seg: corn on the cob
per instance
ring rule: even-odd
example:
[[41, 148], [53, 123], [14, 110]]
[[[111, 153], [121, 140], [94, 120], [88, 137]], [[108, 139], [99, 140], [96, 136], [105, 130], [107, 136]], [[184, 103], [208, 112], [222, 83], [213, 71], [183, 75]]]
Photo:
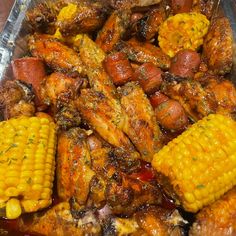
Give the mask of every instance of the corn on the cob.
[[55, 151], [56, 125], [46, 118], [34, 117], [19, 117], [21, 118], [11, 119], [7, 121], [0, 122], [0, 208], [5, 209], [5, 217], [12, 219], [16, 218], [23, 212], [32, 212], [50, 205], [54, 175], [55, 159], [54, 161]]
[[192, 212], [196, 212], [204, 206], [210, 204], [221, 196], [236, 184], [236, 122], [230, 118], [219, 114], [213, 114], [206, 117], [202, 120], [196, 123], [181, 135], [172, 141], [157, 153], [154, 157], [152, 164], [153, 166], [158, 172], [167, 177], [172, 186], [174, 191], [178, 197], [178, 199], [186, 210]]
[[160, 26], [159, 32], [159, 36], [158, 38], [160, 47], [165, 53], [171, 57], [173, 57], [176, 53], [182, 49], [190, 49], [195, 50], [199, 48], [203, 43], [203, 38], [206, 34], [208, 32], [209, 22], [205, 16], [199, 13], [181, 13], [170, 17]]
[[236, 235], [236, 223], [235, 219], [236, 211], [236, 187], [235, 187], [229, 191], [222, 197], [211, 205], [204, 208], [197, 214], [197, 218], [195, 222], [191, 228], [189, 235], [194, 236], [202, 236], [200, 235], [209, 236]]

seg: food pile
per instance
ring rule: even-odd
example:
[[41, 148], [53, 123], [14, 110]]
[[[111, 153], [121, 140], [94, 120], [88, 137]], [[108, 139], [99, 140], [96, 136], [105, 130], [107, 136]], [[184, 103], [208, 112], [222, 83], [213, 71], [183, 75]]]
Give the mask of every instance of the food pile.
[[0, 216], [9, 219], [17, 219], [17, 230], [31, 234], [63, 236], [72, 235], [194, 235], [236, 235], [235, 206], [236, 190], [236, 90], [232, 82], [226, 78], [233, 66], [233, 35], [229, 20], [225, 17], [213, 17], [214, 1], [190, 0], [135, 0], [103, 1], [58, 0], [43, 2], [28, 12], [26, 18], [31, 31], [27, 36], [28, 50], [25, 56], [12, 61], [13, 80], [6, 80], [0, 89], [0, 101], [3, 120], [0, 124]]

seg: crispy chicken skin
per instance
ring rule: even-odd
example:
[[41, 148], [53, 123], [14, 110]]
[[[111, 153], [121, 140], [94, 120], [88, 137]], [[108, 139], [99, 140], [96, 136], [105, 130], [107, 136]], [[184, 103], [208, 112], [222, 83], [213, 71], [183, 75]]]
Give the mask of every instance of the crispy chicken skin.
[[179, 214], [177, 210], [169, 210], [162, 208], [154, 206], [149, 206], [146, 208], [142, 209], [136, 213], [135, 212], [134, 216], [138, 224], [148, 235], [153, 236], [182, 236], [183, 234], [183, 229], [179, 226], [184, 225], [184, 221], [180, 214]]
[[[121, 168], [118, 163], [114, 163], [110, 154], [111, 150], [108, 148], [99, 148], [92, 151], [91, 154], [92, 169], [96, 172], [96, 181], [91, 183], [91, 190], [89, 198], [95, 205], [101, 204], [103, 201], [107, 203], [111, 210], [113, 214], [117, 214], [132, 215], [138, 208], [147, 204], [162, 204], [162, 195], [160, 190], [157, 185], [153, 185], [148, 182], [145, 182], [137, 179], [130, 176], [126, 173], [121, 172]], [[127, 170], [129, 168], [137, 171], [137, 163], [133, 162], [128, 162], [131, 164], [126, 166]]]
[[228, 192], [220, 199], [216, 201], [212, 204], [202, 209], [197, 215], [196, 221], [193, 225], [190, 230], [190, 236], [213, 236], [211, 235], [218, 236], [231, 236], [236, 235], [236, 223], [235, 219], [236, 215], [236, 187]]
[[75, 236], [92, 235], [101, 235], [101, 227], [97, 219], [92, 210], [89, 209], [81, 214], [81, 217], [78, 219], [74, 217], [75, 213], [71, 208], [70, 204], [67, 202], [61, 202], [45, 212], [39, 214], [35, 213], [29, 222], [23, 217], [21, 217], [19, 223], [19, 227], [22, 232], [34, 233], [38, 233], [43, 235], [52, 236], [67, 236], [71, 235]]
[[80, 87], [84, 87], [84, 80], [79, 78], [72, 78], [62, 73], [58, 72], [55, 72], [45, 78], [41, 85], [40, 91], [41, 97], [44, 103], [51, 106], [51, 110], [55, 120], [57, 124], [60, 128], [65, 129], [78, 126], [81, 120], [78, 110], [75, 106], [74, 101], [77, 97], [79, 92]]
[[206, 90], [207, 90], [213, 93], [216, 99], [218, 105], [217, 109], [217, 113], [221, 113], [226, 115], [228, 114], [235, 113], [236, 111], [236, 90], [234, 85], [231, 81], [227, 80], [220, 80], [212, 79], [207, 82]]
[[124, 126], [123, 131], [128, 135], [132, 142], [140, 153], [143, 160], [151, 162], [154, 154], [156, 152], [160, 149], [161, 145], [160, 138], [161, 133], [157, 124], [153, 109], [148, 99], [143, 91], [139, 85], [135, 82], [130, 82], [125, 85], [119, 90], [121, 95], [121, 104], [127, 116]]
[[57, 5], [51, 1], [46, 1], [48, 2], [43, 2], [38, 4], [37, 7], [27, 12], [26, 17], [27, 21], [33, 30], [39, 31], [42, 32], [48, 31], [54, 23], [56, 20], [57, 13], [59, 12], [59, 9]]
[[23, 115], [26, 116], [33, 116], [35, 112], [35, 106], [33, 101], [34, 99], [34, 95], [30, 86], [30, 85], [18, 80], [10, 81], [11, 80], [7, 81], [6, 81], [4, 85], [0, 88], [0, 107], [2, 111], [4, 119], [8, 119], [21, 116]]
[[145, 205], [152, 204], [162, 205], [162, 194], [160, 190], [157, 186], [153, 185], [148, 182], [144, 182], [137, 179], [133, 179], [126, 175], [118, 172], [115, 172], [112, 176], [108, 181], [106, 187], [105, 194], [107, 203], [111, 209], [114, 214], [121, 214], [130, 216], [141, 207]]
[[142, 41], [149, 40], [153, 39], [155, 37], [159, 30], [159, 26], [163, 23], [167, 16], [166, 11], [163, 6], [159, 6], [155, 8], [150, 10], [138, 21], [137, 26], [137, 34], [138, 38], [142, 40]]
[[77, 5], [76, 11], [73, 14], [72, 12], [70, 17], [66, 16], [67, 17], [58, 18], [56, 24], [63, 36], [70, 36], [75, 35], [79, 33], [87, 33], [92, 32], [101, 28], [103, 24], [106, 19], [107, 14], [107, 10], [101, 2], [97, 1], [93, 2], [93, 3], [89, 1], [80, 1], [77, 3], [73, 3]]
[[216, 113], [217, 107], [217, 102], [213, 93], [204, 89], [198, 81], [192, 80], [184, 80], [181, 78], [175, 77], [167, 72], [164, 76], [165, 80], [162, 87], [162, 92], [171, 98], [178, 101], [182, 105], [185, 110], [187, 114], [192, 120], [196, 121], [212, 113]]
[[223, 18], [218, 18], [214, 19], [213, 23], [210, 28], [208, 33], [204, 41], [203, 48], [203, 56], [205, 56], [210, 70], [217, 74], [222, 75], [229, 73], [232, 67], [233, 59], [233, 35], [229, 20], [225, 17], [221, 17]]
[[102, 29], [98, 34], [97, 39], [96, 37], [96, 42], [106, 53], [112, 51], [112, 50], [115, 45], [122, 37], [129, 24], [131, 13], [129, 10], [123, 10], [121, 11], [114, 11], [110, 16], [104, 25]]
[[160, 48], [157, 47], [147, 42], [140, 42], [138, 41], [134, 38], [133, 38], [126, 42], [122, 42], [122, 41], [117, 44], [117, 49], [127, 54], [128, 57], [131, 61], [142, 64], [145, 63], [150, 62], [164, 70], [167, 70], [170, 66], [170, 60], [169, 56], [163, 53]]
[[162, 1], [160, 0], [109, 0], [109, 4], [114, 8], [117, 9], [129, 9], [135, 7], [141, 7], [148, 6], [160, 3]]
[[31, 222], [27, 223], [27, 221], [22, 218], [20, 220], [19, 226], [21, 231], [25, 232], [25, 231], [33, 233], [37, 233], [50, 236], [58, 236], [75, 235], [82, 236], [83, 232], [80, 228], [76, 228], [73, 217], [72, 216], [70, 211], [70, 207], [69, 203], [65, 202], [62, 202], [49, 210], [42, 216], [37, 216], [37, 214], [33, 214], [33, 219], [31, 219]]
[[83, 119], [107, 142], [116, 147], [124, 148], [126, 150], [134, 150], [133, 146], [129, 140], [122, 131], [118, 128], [123, 118], [121, 113], [116, 112], [109, 101], [108, 97], [105, 97], [103, 93], [95, 91], [91, 89], [82, 89], [80, 97], [76, 100], [76, 104], [80, 112]]
[[75, 49], [75, 50], [79, 52], [81, 59], [85, 67], [86, 72], [88, 71], [92, 71], [92, 70], [101, 68], [102, 67], [102, 63], [106, 56], [105, 52], [100, 47], [100, 46], [95, 43], [88, 35], [84, 34], [80, 34], [76, 36], [74, 42], [73, 41], [73, 46]]
[[110, 78], [104, 69], [102, 63], [106, 56], [106, 55], [102, 49], [91, 39], [86, 35], [84, 34], [80, 34], [82, 35], [77, 36], [75, 41], [74, 42], [74, 47], [79, 51], [81, 59], [84, 65], [89, 81], [90, 86], [97, 92], [101, 92], [110, 99], [113, 103], [115, 106], [115, 102], [113, 99], [115, 98], [116, 90]]
[[30, 51], [33, 56], [38, 57], [44, 60], [48, 66], [57, 71], [65, 72], [73, 74], [80, 74], [83, 72], [83, 68], [81, 60], [77, 53], [72, 49], [59, 42], [58, 40], [49, 35], [38, 34], [34, 34], [29, 37], [29, 38], [28, 44]]
[[41, 84], [41, 96], [44, 101], [44, 103], [48, 105], [52, 105], [56, 106], [58, 100], [62, 100], [68, 103], [70, 99], [75, 99], [82, 82], [79, 78], [72, 78], [62, 73], [58, 72], [54, 72], [45, 78], [43, 82]]
[[95, 174], [91, 168], [91, 162], [89, 148], [87, 142], [87, 136], [84, 130], [77, 128], [73, 128], [68, 131], [60, 133], [59, 136], [57, 152], [58, 153], [57, 160], [57, 183], [58, 195], [62, 200], [66, 201], [73, 197], [73, 198], [77, 203], [82, 205], [86, 203], [90, 187], [90, 183], [92, 179]]
[[212, 13], [213, 15], [214, 7], [213, 9], [215, 2], [215, 0], [194, 0], [193, 3], [192, 11], [201, 13], [205, 15], [209, 19], [211, 19]]

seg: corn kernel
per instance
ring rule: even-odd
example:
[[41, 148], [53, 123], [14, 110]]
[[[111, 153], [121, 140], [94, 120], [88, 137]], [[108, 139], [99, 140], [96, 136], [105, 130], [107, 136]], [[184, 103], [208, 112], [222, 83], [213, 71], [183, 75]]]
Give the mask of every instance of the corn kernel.
[[21, 214], [22, 210], [21, 209], [20, 201], [18, 199], [12, 198], [11, 199], [7, 201], [6, 206], [6, 217], [9, 219], [14, 219], [18, 218]]

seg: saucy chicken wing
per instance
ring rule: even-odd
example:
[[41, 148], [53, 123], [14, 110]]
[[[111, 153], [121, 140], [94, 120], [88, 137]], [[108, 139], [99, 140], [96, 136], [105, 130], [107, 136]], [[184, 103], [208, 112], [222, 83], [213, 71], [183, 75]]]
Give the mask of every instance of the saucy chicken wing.
[[163, 23], [167, 16], [166, 10], [165, 10], [163, 6], [159, 6], [159, 7], [152, 9], [149, 11], [138, 21], [137, 26], [137, 34], [140, 40], [141, 39], [143, 41], [147, 40], [148, 41], [154, 38], [158, 32], [159, 30], [159, 26]]
[[62, 8], [57, 17], [57, 20], [56, 25], [59, 29], [62, 34], [62, 35], [66, 36], [70, 35], [75, 35], [79, 33], [88, 33], [98, 29], [101, 28], [106, 18], [107, 14], [107, 10], [105, 6], [103, 5], [101, 1], [93, 1], [95, 2], [89, 1], [77, 1], [79, 2], [69, 3], [66, 7]]
[[94, 235], [101, 235], [101, 228], [97, 221], [95, 216], [92, 212], [88, 210], [79, 220], [74, 218], [71, 209], [69, 202], [63, 202], [56, 205], [47, 211], [43, 214], [34, 214], [29, 223], [27, 219], [21, 217], [19, 224], [20, 230], [23, 232], [27, 232], [36, 234], [36, 233], [49, 236], [69, 236], [67, 235], [80, 236], [85, 235], [91, 233]]
[[82, 205], [85, 204], [88, 197], [90, 187], [90, 183], [92, 179], [95, 174], [91, 168], [91, 162], [89, 148], [87, 142], [87, 136], [84, 130], [77, 128], [73, 128], [68, 131], [62, 132], [59, 136], [58, 145], [57, 154], [58, 152], [57, 163], [57, 183], [58, 195], [62, 200], [67, 201], [72, 197], [77, 203]]
[[216, 113], [217, 103], [214, 95], [212, 92], [204, 90], [204, 89], [199, 82], [192, 80], [183, 80], [182, 78], [174, 77], [167, 72], [164, 76], [166, 81], [163, 84], [162, 88], [162, 92], [171, 98], [178, 101], [182, 105], [185, 110], [187, 114], [192, 120], [196, 121], [212, 113]]
[[44, 60], [48, 66], [52, 68], [57, 71], [65, 72], [73, 74], [80, 74], [83, 72], [83, 68], [81, 60], [77, 53], [72, 49], [59, 42], [58, 40], [49, 35], [35, 34], [30, 36], [28, 43], [30, 51], [33, 56], [38, 57]]
[[203, 55], [205, 56], [210, 70], [217, 74], [222, 75], [229, 73], [232, 67], [233, 59], [233, 35], [229, 20], [225, 17], [221, 17], [223, 18], [218, 18], [214, 19], [213, 23], [210, 28], [208, 33], [204, 41], [203, 48]]
[[0, 108], [1, 108], [4, 119], [9, 119], [14, 117], [18, 117], [23, 115], [26, 116], [33, 116], [35, 112], [34, 99], [34, 94], [33, 94], [31, 86], [21, 81], [17, 80], [13, 81], [6, 81], [6, 83], [1, 87], [0, 92]]
[[126, 112], [127, 118], [124, 125], [124, 131], [129, 137], [141, 155], [142, 159], [151, 163], [154, 153], [158, 151], [161, 146], [160, 137], [161, 134], [156, 120], [154, 112], [150, 103], [148, 99], [141, 88], [138, 84], [134, 82], [130, 82], [125, 85], [120, 89], [121, 97], [121, 104], [125, 112]]
[[167, 70], [170, 66], [170, 60], [169, 56], [163, 53], [160, 48], [159, 48], [155, 46], [150, 43], [146, 42], [143, 43], [136, 40], [136, 39], [132, 38], [132, 39], [126, 42], [119, 42], [116, 48], [127, 54], [128, 58], [132, 61], [142, 64], [148, 62], [150, 62], [164, 70]]
[[58, 72], [55, 72], [45, 78], [41, 85], [40, 91], [42, 100], [43, 100], [44, 104], [50, 105], [55, 120], [57, 124], [60, 128], [67, 129], [73, 127], [79, 126], [81, 119], [79, 113], [75, 106], [74, 101], [77, 97], [79, 88], [84, 86], [85, 80], [78, 78], [72, 78], [62, 73]]
[[121, 11], [114, 11], [108, 19], [105, 24], [101, 31], [99, 33], [96, 39], [96, 43], [105, 51], [103, 52], [110, 52], [118, 41], [120, 40], [125, 32], [125, 31], [129, 24], [131, 13], [131, 12], [127, 10], [123, 10]]
[[152, 5], [157, 4], [162, 1], [160, 0], [109, 0], [109, 3], [113, 8], [118, 9], [129, 9], [135, 7], [141, 7], [148, 6]]
[[91, 39], [86, 35], [81, 34], [83, 35], [78, 35], [74, 41], [74, 47], [79, 51], [81, 59], [86, 69], [86, 73], [88, 77], [90, 85], [95, 91], [100, 92], [101, 92], [106, 96], [112, 100], [113, 100], [114, 97], [116, 93], [115, 86], [113, 85], [111, 80], [106, 72], [103, 67], [102, 63], [106, 56], [106, 55], [102, 49]]
[[122, 119], [123, 119], [122, 114], [116, 112], [109, 102], [109, 101], [101, 92], [97, 92], [91, 89], [83, 89], [80, 96], [76, 101], [76, 104], [80, 112], [82, 117], [101, 137], [106, 141], [116, 147], [124, 148], [126, 150], [135, 150], [129, 139], [125, 135], [118, 127]]
[[231, 81], [227, 80], [222, 80], [212, 79], [207, 82], [206, 90], [207, 90], [213, 93], [217, 102], [218, 105], [217, 109], [217, 113], [219, 113], [227, 115], [229, 114], [229, 115], [236, 112], [236, 90], [234, 85]]

